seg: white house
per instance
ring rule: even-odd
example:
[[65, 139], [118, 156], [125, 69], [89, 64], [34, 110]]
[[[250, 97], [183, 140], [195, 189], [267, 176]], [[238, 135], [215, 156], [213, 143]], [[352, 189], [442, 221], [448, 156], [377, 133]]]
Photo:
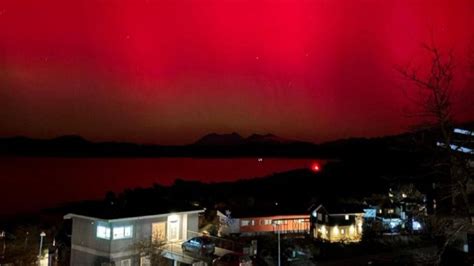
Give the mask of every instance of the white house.
[[198, 215], [205, 210], [197, 209], [175, 210], [171, 212], [151, 214], [139, 216], [135, 215], [131, 216], [127, 215], [115, 214], [111, 216], [107, 214], [90, 216], [89, 215], [72, 213], [65, 215], [64, 219], [72, 220], [71, 249], [71, 256], [70, 261], [71, 265], [118, 265], [122, 266], [143, 265], [150, 265], [149, 258], [142, 254], [137, 248], [137, 243], [144, 241], [159, 241], [165, 244], [162, 255], [170, 259], [170, 263], [177, 265], [181, 263], [192, 264], [198, 261], [181, 253], [181, 243], [186, 240], [197, 235], [198, 227]]

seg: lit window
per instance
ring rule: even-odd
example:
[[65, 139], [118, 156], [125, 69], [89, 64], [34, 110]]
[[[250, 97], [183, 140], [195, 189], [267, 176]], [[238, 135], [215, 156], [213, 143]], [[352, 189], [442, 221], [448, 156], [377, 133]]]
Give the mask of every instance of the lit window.
[[345, 233], [345, 230], [343, 229], [340, 230], [342, 235], [346, 234]]
[[249, 226], [250, 222], [249, 220], [242, 220], [241, 225], [244, 226]]
[[131, 238], [133, 234], [133, 226], [129, 225], [131, 226], [127, 226], [115, 227], [113, 229], [113, 239], [122, 239]]
[[264, 219], [264, 224], [267, 225], [271, 225], [272, 224], [272, 220], [270, 219], [266, 219], [265, 221]]
[[150, 259], [150, 257], [148, 256], [142, 256], [140, 259], [140, 266], [150, 266], [152, 265]]
[[349, 215], [345, 215], [345, 220], [349, 220]]
[[110, 238], [110, 227], [109, 227], [102, 225], [98, 225], [96, 234], [97, 238], [105, 239], [109, 240]]
[[127, 259], [119, 261], [118, 265], [121, 266], [131, 266], [131, 259]]
[[354, 224], [353, 226], [352, 224], [349, 228], [349, 234], [352, 235], [354, 234], [355, 230]]

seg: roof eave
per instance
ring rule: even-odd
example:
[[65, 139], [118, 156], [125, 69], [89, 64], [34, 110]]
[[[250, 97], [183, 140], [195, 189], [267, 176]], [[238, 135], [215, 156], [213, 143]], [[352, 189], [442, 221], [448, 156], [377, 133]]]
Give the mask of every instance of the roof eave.
[[66, 214], [63, 218], [64, 219], [80, 218], [95, 221], [116, 222], [126, 221], [133, 220], [138, 220], [151, 219], [156, 218], [163, 217], [174, 214], [191, 214], [202, 213], [206, 210], [203, 209], [199, 209], [201, 210], [185, 211], [177, 212], [173, 212], [161, 214], [149, 215], [139, 216], [129, 217], [110, 219], [104, 219], [96, 217], [89, 216], [71, 213]]

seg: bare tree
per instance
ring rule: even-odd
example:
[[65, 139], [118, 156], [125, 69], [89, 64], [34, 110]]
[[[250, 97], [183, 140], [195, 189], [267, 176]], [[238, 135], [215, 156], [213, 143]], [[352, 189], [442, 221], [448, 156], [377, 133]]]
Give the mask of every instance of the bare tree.
[[167, 261], [165, 257], [163, 257], [163, 253], [165, 248], [165, 242], [161, 241], [142, 240], [142, 241], [137, 242], [135, 245], [136, 250], [140, 253], [141, 257], [144, 257], [148, 259], [149, 265], [155, 266], [156, 265], [163, 265], [167, 264]]
[[469, 166], [466, 156], [458, 150], [461, 146], [454, 137], [453, 130], [454, 121], [453, 108], [453, 96], [454, 90], [453, 83], [455, 71], [454, 56], [452, 50], [444, 52], [435, 45], [422, 45], [431, 58], [429, 69], [424, 73], [411, 66], [397, 68], [400, 74], [414, 86], [411, 86], [417, 94], [413, 100], [416, 107], [414, 115], [424, 118], [425, 126], [438, 129], [440, 133], [439, 146], [444, 147], [442, 151], [443, 156], [439, 157], [433, 166], [441, 179], [435, 180], [447, 193], [436, 200], [441, 203], [450, 198], [450, 213], [437, 213], [432, 220], [433, 233], [443, 236], [444, 242], [439, 246], [434, 263], [439, 264], [446, 249], [456, 236], [470, 225], [471, 212], [469, 198], [468, 184], [472, 177], [472, 170]]

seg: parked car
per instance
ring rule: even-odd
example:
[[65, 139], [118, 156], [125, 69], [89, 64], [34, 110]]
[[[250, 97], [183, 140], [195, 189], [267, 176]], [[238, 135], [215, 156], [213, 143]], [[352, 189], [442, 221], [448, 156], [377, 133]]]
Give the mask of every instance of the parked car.
[[216, 266], [251, 266], [254, 264], [253, 263], [250, 257], [246, 255], [242, 254], [234, 253], [228, 253], [218, 258], [213, 261], [213, 265]]
[[206, 237], [194, 237], [182, 243], [182, 250], [185, 252], [189, 252], [201, 255], [210, 255], [214, 254], [215, 250], [215, 245], [211, 239], [212, 238]]

